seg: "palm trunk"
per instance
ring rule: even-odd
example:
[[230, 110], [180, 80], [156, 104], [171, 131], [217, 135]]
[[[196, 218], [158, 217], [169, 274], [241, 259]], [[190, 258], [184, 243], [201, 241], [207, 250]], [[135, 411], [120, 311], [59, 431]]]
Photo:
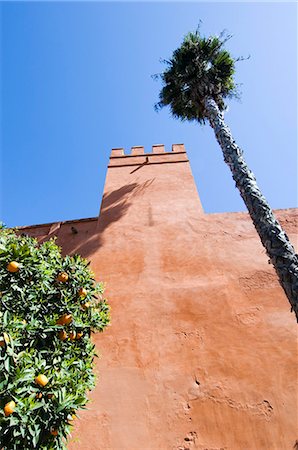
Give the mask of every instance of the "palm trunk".
[[224, 121], [223, 115], [220, 111], [216, 103], [212, 98], [208, 98], [205, 102], [205, 111], [211, 126], [214, 130], [217, 140], [223, 151], [224, 160], [230, 168], [234, 180], [244, 202], [269, 258], [275, 269], [282, 287], [291, 305], [291, 310], [295, 312], [296, 318], [298, 323], [298, 257], [286, 234], [275, 217], [269, 205], [257, 185], [256, 180], [253, 174], [249, 169], [243, 157], [243, 152], [234, 141], [230, 130]]

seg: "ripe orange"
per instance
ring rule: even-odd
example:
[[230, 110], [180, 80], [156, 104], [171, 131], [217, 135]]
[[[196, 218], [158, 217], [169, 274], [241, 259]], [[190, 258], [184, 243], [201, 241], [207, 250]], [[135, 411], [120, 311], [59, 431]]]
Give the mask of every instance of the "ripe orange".
[[80, 288], [78, 292], [78, 294], [83, 300], [87, 295], [88, 293], [86, 289], [84, 288]]
[[13, 413], [16, 406], [16, 403], [13, 401], [11, 401], [7, 403], [6, 404], [4, 407], [4, 413], [6, 417], [12, 414]]
[[59, 339], [63, 341], [67, 339], [68, 336], [66, 332], [64, 331], [66, 330], [61, 330], [58, 334]]
[[87, 310], [90, 306], [90, 302], [85, 302], [87, 303], [84, 303], [80, 306], [85, 310]]
[[77, 340], [81, 339], [83, 335], [83, 332], [77, 332], [76, 337]]
[[3, 347], [5, 343], [6, 345], [9, 344], [10, 340], [10, 339], [7, 333], [3, 332], [3, 336], [1, 337], [0, 338], [0, 346]]
[[0, 347], [4, 347], [6, 343], [7, 344], [8, 344], [10, 340], [9, 339], [9, 335], [8, 337], [7, 333], [4, 332], [2, 336], [0, 336]]
[[58, 430], [53, 428], [52, 427], [50, 431], [51, 435], [56, 436], [58, 435]]
[[37, 384], [42, 387], [46, 386], [46, 385], [49, 381], [47, 377], [43, 374], [39, 374], [35, 379], [36, 384]]
[[70, 332], [69, 336], [70, 340], [75, 340], [76, 338], [76, 330], [75, 332], [74, 330]]
[[60, 273], [59, 273], [57, 277], [57, 281], [65, 283], [68, 279], [69, 277], [67, 273], [66, 272], [62, 272]]
[[0, 337], [0, 347], [4, 347], [6, 345], [4, 344], [9, 344], [10, 340], [10, 339], [7, 333], [3, 332], [3, 336]]
[[18, 272], [19, 270], [19, 263], [15, 261], [10, 262], [7, 266], [7, 270], [12, 273]]
[[72, 315], [70, 314], [63, 314], [56, 322], [56, 324], [63, 325], [67, 325], [71, 323], [72, 321]]

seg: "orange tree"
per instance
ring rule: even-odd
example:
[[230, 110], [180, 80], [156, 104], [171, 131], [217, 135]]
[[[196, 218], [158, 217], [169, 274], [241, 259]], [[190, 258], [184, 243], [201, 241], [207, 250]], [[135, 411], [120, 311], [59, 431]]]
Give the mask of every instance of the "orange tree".
[[103, 296], [103, 285], [95, 283], [94, 275], [88, 266], [88, 262], [77, 255], [62, 257], [58, 246], [52, 240], [39, 245], [35, 239], [27, 236], [20, 236], [10, 230], [2, 228], [0, 232], [0, 449], [65, 449], [66, 440], [71, 428], [71, 423], [78, 410], [85, 407], [87, 401], [86, 392], [93, 388], [95, 379], [92, 369], [95, 350], [90, 338], [91, 332], [103, 330], [109, 321], [109, 308]]

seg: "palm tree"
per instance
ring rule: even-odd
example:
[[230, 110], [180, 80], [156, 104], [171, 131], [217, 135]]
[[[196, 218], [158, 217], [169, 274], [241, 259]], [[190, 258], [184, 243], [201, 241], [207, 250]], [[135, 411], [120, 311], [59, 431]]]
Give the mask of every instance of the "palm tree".
[[159, 75], [163, 85], [159, 95], [159, 101], [156, 105], [157, 110], [168, 105], [173, 116], [182, 120], [196, 121], [203, 124], [208, 120], [215, 133], [216, 138], [222, 150], [224, 159], [230, 168], [234, 180], [269, 258], [275, 269], [282, 287], [289, 301], [298, 321], [298, 257], [286, 234], [275, 217], [269, 205], [257, 185], [255, 177], [245, 162], [242, 151], [237, 145], [228, 126], [225, 124], [223, 112], [226, 108], [224, 100], [237, 95], [235, 83], [233, 77], [235, 70], [235, 62], [243, 58], [234, 59], [223, 47], [225, 43], [230, 37], [222, 34], [218, 37], [202, 37], [198, 31], [187, 34], [180, 47], [175, 50], [170, 60], [165, 61], [167, 68]]

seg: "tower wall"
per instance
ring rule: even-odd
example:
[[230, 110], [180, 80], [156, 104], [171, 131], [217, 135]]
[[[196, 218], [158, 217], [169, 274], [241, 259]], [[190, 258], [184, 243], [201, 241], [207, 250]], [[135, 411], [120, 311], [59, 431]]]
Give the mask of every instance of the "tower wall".
[[[89, 408], [76, 423], [69, 449], [162, 450], [222, 449], [237, 450], [278, 450], [295, 448], [297, 419], [296, 386], [296, 327], [294, 315], [290, 313], [288, 303], [251, 222], [246, 213], [204, 214], [194, 183], [184, 146], [178, 145], [166, 153], [163, 146], [154, 146], [150, 155], [141, 147], [134, 147], [128, 156], [120, 149], [112, 150], [99, 218], [88, 219], [28, 228], [26, 232], [44, 240], [56, 235], [64, 253], [79, 253], [90, 259], [97, 279], [107, 282], [106, 294], [112, 307], [112, 325], [102, 334], [96, 334], [93, 338], [101, 357], [95, 364], [100, 379], [90, 398]], [[296, 238], [297, 210], [277, 211], [278, 217], [292, 240]]]
[[[170, 224], [175, 227], [182, 222], [186, 221], [189, 217], [197, 217], [203, 212], [193, 178], [185, 150], [183, 144], [172, 146], [172, 152], [165, 152], [164, 144], [153, 146], [151, 153], [144, 153], [144, 147], [132, 147], [130, 155], [125, 155], [123, 149], [116, 149], [112, 150], [109, 163], [99, 221], [101, 226], [105, 226], [105, 220], [111, 221], [118, 218], [116, 214], [121, 215], [121, 226], [127, 223], [132, 229], [156, 226], [164, 224]], [[109, 210], [109, 214], [104, 213]]]

